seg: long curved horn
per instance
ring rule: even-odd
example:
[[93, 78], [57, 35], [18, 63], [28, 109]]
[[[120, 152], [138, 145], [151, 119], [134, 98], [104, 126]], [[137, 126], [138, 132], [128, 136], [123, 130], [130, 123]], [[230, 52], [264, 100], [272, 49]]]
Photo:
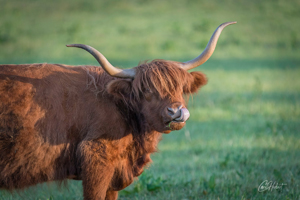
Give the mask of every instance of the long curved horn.
[[214, 51], [219, 37], [222, 31], [226, 26], [237, 23], [238, 22], [227, 22], [222, 24], [221, 24], [215, 31], [209, 41], [205, 49], [199, 56], [192, 60], [185, 62], [181, 64], [181, 67], [186, 70], [189, 70], [201, 65], [207, 61], [210, 58]]
[[87, 51], [95, 57], [95, 58], [105, 71], [110, 75], [114, 77], [125, 78], [134, 78], [136, 73], [134, 69], [120, 69], [115, 67], [98, 51], [94, 48], [90, 46], [82, 44], [70, 44], [65, 46], [70, 47], [74, 47], [81, 48]]

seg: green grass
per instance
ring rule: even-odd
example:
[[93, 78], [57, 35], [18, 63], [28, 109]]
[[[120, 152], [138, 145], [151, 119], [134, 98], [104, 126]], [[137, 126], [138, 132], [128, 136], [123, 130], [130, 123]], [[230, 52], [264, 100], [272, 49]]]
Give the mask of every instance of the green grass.
[[[136, 0], [126, 1], [44, 1], [6, 1], [0, 0], [0, 63], [31, 63], [43, 62], [73, 64], [97, 64], [89, 54], [77, 49], [67, 48], [63, 45], [70, 43], [84, 43], [96, 47], [115, 65], [126, 67], [136, 66], [139, 61], [159, 58], [183, 61], [193, 58], [202, 51], [215, 28], [224, 21], [238, 21], [238, 24], [227, 27], [222, 34], [212, 59], [196, 70], [202, 70], [207, 76], [210, 82], [196, 95], [190, 97], [189, 106], [191, 117], [183, 130], [165, 135], [159, 145], [159, 153], [152, 155], [153, 163], [134, 184], [120, 192], [119, 199], [265, 199], [300, 199], [300, 78], [300, 37], [298, 33], [300, 29], [300, 2], [291, 0], [257, 1], [220, 0], [202, 1], [166, 1], [150, 0], [140, 1]], [[54, 183], [44, 184], [11, 194], [0, 190], [0, 199], [82, 199], [82, 187], [80, 181], [67, 181], [67, 187], [59, 187]], [[265, 180], [288, 184], [280, 190], [258, 192], [257, 188]]]

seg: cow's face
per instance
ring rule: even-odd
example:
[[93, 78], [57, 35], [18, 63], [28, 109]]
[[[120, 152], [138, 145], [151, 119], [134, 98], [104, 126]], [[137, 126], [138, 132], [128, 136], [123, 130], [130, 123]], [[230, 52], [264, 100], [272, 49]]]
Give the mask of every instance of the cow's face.
[[[144, 73], [145, 70], [140, 70], [142, 74], [138, 74], [134, 80], [124, 79], [113, 80], [107, 85], [108, 92], [118, 98], [122, 99], [128, 103], [132, 103], [136, 104], [138, 109], [134, 112], [140, 112], [143, 116], [146, 123], [145, 125], [151, 129], [160, 132], [169, 133], [173, 130], [179, 130], [183, 128], [190, 114], [187, 108], [187, 103], [183, 96], [197, 92], [200, 87], [206, 83], [206, 78], [204, 74], [200, 72], [194, 72], [190, 73], [177, 67], [177, 65], [160, 66], [165, 63], [150, 63], [149, 65], [155, 65], [156, 69], [152, 68], [150, 72]], [[158, 70], [163, 68], [167, 70]], [[162, 77], [166, 78], [163, 80], [160, 78]]]
[[146, 89], [143, 93], [142, 103], [142, 107], [141, 111], [145, 117], [146, 120], [149, 126], [153, 129], [160, 132], [169, 133], [173, 130], [180, 130], [184, 126], [186, 121], [190, 115], [187, 109], [187, 103], [183, 97], [183, 90], [181, 93], [177, 94], [172, 97], [168, 96], [164, 97], [160, 96], [158, 92], [152, 89]]

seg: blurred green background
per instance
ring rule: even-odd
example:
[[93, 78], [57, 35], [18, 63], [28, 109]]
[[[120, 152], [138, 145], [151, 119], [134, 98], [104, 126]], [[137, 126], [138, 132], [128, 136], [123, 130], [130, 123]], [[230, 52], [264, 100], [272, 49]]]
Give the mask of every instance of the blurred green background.
[[[184, 129], [164, 136], [159, 146], [160, 151], [152, 156], [154, 162], [133, 185], [120, 192], [119, 199], [300, 199], [300, 78], [300, 0], [251, 0], [208, 0], [203, 1], [189, 0], [183, 1], [147, 0], [111, 1], [97, 0], [86, 1], [80, 0], [51, 1], [41, 0], [0, 0], [0, 63], [52, 63], [98, 65], [92, 56], [81, 50], [73, 48], [66, 48], [65, 44], [80, 43], [91, 45], [103, 53], [114, 65], [127, 68], [135, 66], [141, 61], [160, 58], [178, 61], [187, 61], [199, 55], [205, 47], [212, 33], [219, 24], [228, 21], [237, 21], [238, 23], [225, 28], [220, 38], [215, 52], [209, 61], [194, 70], [202, 70], [209, 79], [208, 85], [190, 99], [189, 106], [191, 117]], [[60, 188], [53, 184], [45, 184], [30, 188], [18, 193], [10, 193], [0, 190], [0, 199], [82, 199], [81, 181], [68, 181], [67, 187]], [[264, 180], [286, 184], [283, 188], [258, 192], [257, 188]]]

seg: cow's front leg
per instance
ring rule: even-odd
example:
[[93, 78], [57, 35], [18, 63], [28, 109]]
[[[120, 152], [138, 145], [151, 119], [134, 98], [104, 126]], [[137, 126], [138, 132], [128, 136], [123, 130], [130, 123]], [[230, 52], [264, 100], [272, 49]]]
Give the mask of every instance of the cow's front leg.
[[80, 144], [81, 163], [82, 169], [81, 173], [82, 177], [83, 190], [84, 200], [104, 200], [109, 186], [114, 173], [114, 169], [113, 165], [107, 158], [106, 147], [100, 143], [96, 141], [85, 141]]
[[105, 200], [116, 200], [118, 196], [118, 191], [107, 191]]

